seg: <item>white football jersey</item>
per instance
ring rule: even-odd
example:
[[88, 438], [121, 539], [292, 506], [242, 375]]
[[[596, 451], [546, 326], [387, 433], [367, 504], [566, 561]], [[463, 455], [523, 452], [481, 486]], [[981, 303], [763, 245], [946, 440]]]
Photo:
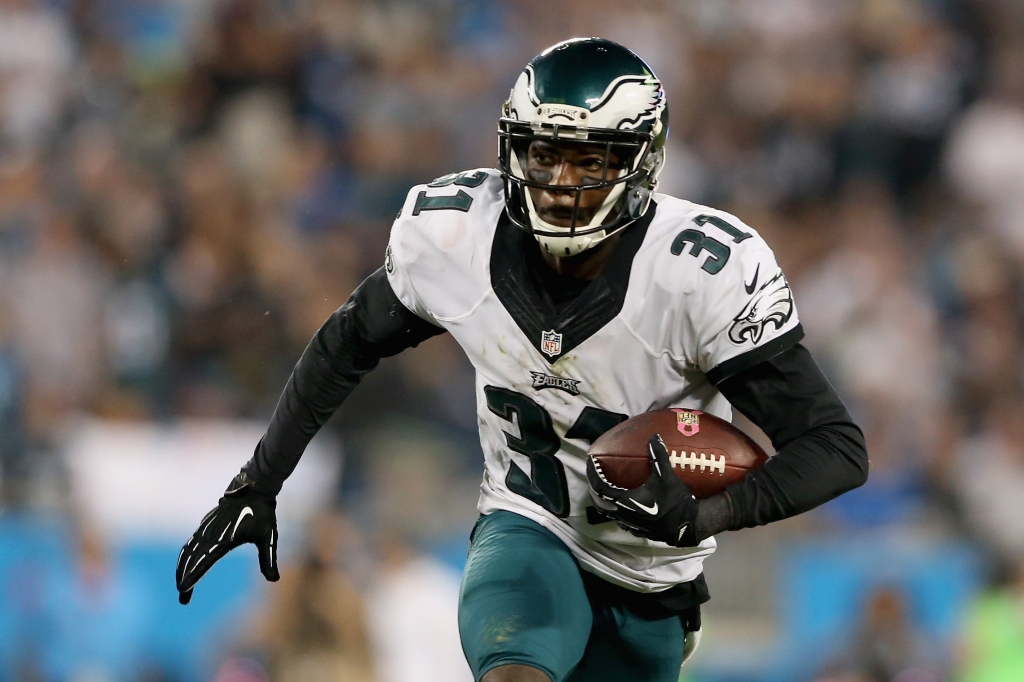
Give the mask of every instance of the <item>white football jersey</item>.
[[729, 214], [658, 193], [646, 216], [626, 229], [604, 271], [560, 315], [537, 291], [526, 269], [525, 248], [539, 248], [533, 237], [515, 227], [506, 216], [501, 176], [493, 169], [481, 169], [449, 176], [412, 189], [392, 230], [385, 266], [394, 293], [412, 312], [452, 333], [475, 367], [479, 429], [486, 464], [478, 510], [484, 514], [506, 509], [534, 520], [562, 539], [585, 569], [626, 588], [644, 592], [660, 591], [697, 577], [716, 544], [712, 537], [693, 548], [681, 549], [635, 536], [593, 514], [584, 458], [592, 440], [625, 418], [668, 406], [696, 409], [730, 420], [732, 408], [712, 383], [794, 346], [802, 334], [789, 287], [769, 247], [756, 232]]

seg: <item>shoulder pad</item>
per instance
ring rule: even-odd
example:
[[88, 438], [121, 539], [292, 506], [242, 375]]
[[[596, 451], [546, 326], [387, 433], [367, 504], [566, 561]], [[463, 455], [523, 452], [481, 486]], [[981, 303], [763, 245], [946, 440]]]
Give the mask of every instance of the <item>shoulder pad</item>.
[[648, 294], [645, 301], [672, 313], [672, 322], [652, 327], [655, 321], [637, 319], [636, 324], [653, 346], [658, 344], [706, 372], [731, 359], [794, 329], [799, 325], [791, 290], [769, 246], [755, 230], [729, 213], [663, 195], [657, 195], [657, 210], [641, 252], [644, 261], [635, 278]]
[[487, 277], [485, 255], [489, 250], [499, 215], [504, 208], [504, 192], [500, 174], [494, 169], [477, 169], [444, 176], [429, 183], [413, 187], [393, 225], [385, 263], [388, 276], [397, 295], [411, 310], [435, 322], [458, 315], [476, 303]]

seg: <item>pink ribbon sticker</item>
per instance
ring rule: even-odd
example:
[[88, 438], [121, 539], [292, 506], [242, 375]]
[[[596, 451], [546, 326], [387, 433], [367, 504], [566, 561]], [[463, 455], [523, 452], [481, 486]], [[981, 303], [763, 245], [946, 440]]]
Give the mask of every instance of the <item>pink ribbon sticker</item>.
[[684, 436], [691, 436], [699, 432], [699, 416], [701, 412], [697, 410], [692, 410], [677, 408], [671, 408], [677, 415], [677, 428]]

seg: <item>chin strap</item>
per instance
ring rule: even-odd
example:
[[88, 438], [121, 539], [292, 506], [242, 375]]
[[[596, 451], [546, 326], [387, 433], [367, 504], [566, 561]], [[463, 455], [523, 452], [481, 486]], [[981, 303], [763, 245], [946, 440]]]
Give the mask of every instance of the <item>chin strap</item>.
[[[606, 231], [602, 230], [589, 234], [571, 237], [567, 235], [563, 237], [559, 236], [534, 235], [537, 240], [551, 253], [558, 256], [572, 256], [597, 245], [609, 236]], [[626, 188], [623, 184], [614, 186], [606, 199], [589, 224], [579, 227], [580, 230], [587, 230], [600, 226]], [[532, 225], [542, 230], [554, 232], [569, 232], [570, 228], [555, 226], [541, 219], [537, 212], [529, 191], [525, 191], [528, 215]]]

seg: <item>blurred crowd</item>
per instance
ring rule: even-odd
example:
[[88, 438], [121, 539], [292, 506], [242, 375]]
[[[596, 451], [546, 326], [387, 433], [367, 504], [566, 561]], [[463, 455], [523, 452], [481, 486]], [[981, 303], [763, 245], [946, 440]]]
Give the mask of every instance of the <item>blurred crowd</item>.
[[[1011, 0], [555, 0], [0, 0], [0, 468], [4, 506], [33, 508], [60, 486], [59, 437], [67, 421], [83, 413], [116, 420], [171, 420], [185, 417], [266, 419], [307, 339], [363, 278], [381, 265], [390, 224], [410, 186], [453, 171], [495, 165], [498, 110], [520, 69], [539, 50], [566, 37], [598, 35], [624, 43], [648, 61], [667, 85], [672, 129], [661, 191], [733, 212], [764, 235], [790, 279], [809, 345], [866, 432], [873, 467], [868, 485], [807, 518], [807, 530], [901, 528], [976, 541], [990, 560], [996, 585], [967, 622], [963, 650], [922, 653], [913, 636], [877, 636], [872, 624], [902, 622], [900, 595], [882, 591], [865, 612], [861, 645], [879, 655], [835, 660], [826, 678], [866, 682], [959, 678], [979, 682], [1003, 680], [990, 671], [1024, 656], [1024, 626], [1002, 648], [986, 640], [986, 624], [1024, 601], [1024, 96], [1024, 3]], [[349, 451], [343, 497], [369, 487], [380, 434], [395, 424], [426, 423], [460, 442], [464, 470], [479, 470], [471, 371], [452, 339], [442, 336], [381, 365], [332, 423]], [[287, 610], [323, 608], [295, 586]], [[287, 635], [268, 631], [260, 636], [287, 649]], [[315, 581], [324, 561], [312, 561], [304, 576]], [[351, 643], [363, 635], [329, 623]], [[298, 668], [280, 679], [306, 678]]]

